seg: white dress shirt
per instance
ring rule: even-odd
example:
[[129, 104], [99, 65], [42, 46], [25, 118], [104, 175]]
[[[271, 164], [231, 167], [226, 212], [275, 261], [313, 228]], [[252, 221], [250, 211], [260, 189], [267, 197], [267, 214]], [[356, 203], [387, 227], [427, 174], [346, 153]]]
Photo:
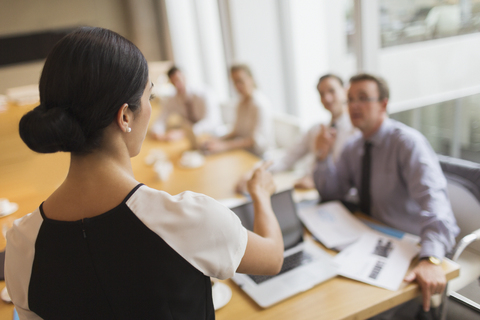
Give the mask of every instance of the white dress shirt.
[[[292, 169], [296, 162], [308, 155], [309, 159], [307, 160], [308, 166], [307, 172], [311, 174], [313, 172], [315, 160], [315, 142], [316, 138], [320, 132], [322, 124], [317, 124], [311, 128], [301, 137], [299, 141], [290, 147], [286, 152], [284, 156], [274, 161], [269, 170], [272, 172], [278, 172]], [[347, 140], [355, 134], [358, 130], [352, 126], [348, 112], [346, 110], [331, 126], [335, 127], [337, 134], [331, 153], [334, 161], [338, 160]]]

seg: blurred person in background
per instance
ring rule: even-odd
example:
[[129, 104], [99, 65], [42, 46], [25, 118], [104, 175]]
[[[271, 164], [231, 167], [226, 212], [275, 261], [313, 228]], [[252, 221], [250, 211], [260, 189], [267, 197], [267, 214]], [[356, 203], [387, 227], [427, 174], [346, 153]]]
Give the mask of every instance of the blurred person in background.
[[247, 65], [241, 64], [231, 66], [230, 73], [235, 87], [239, 95], [236, 105], [236, 116], [232, 132], [219, 138], [214, 138], [207, 141], [203, 144], [203, 148], [206, 153], [217, 153], [235, 149], [244, 149], [262, 158], [266, 151], [274, 147], [274, 140], [273, 125], [271, 111], [271, 104], [267, 97], [257, 89], [251, 70]]
[[327, 74], [320, 77], [317, 86], [317, 90], [324, 108], [331, 113], [331, 120], [328, 125], [322, 124], [316, 124], [303, 135], [298, 142], [291, 146], [281, 158], [275, 160], [269, 170], [274, 173], [293, 169], [296, 163], [303, 158], [308, 157], [305, 170], [306, 174], [294, 184], [296, 188], [308, 189], [315, 188], [312, 175], [313, 173], [316, 147], [315, 142], [318, 135], [329, 133], [335, 140], [329, 154], [332, 157], [333, 161], [337, 161], [347, 140], [358, 131], [352, 126], [347, 107], [347, 97], [343, 82], [339, 76], [332, 74]]
[[[338, 161], [334, 162], [327, 156], [333, 145], [335, 137], [327, 133], [318, 137], [316, 154], [317, 160], [314, 176], [315, 184], [324, 201], [341, 200], [352, 186], [358, 190], [360, 211], [385, 224], [399, 230], [420, 236], [420, 244], [419, 263], [405, 276], [405, 282], [417, 281], [421, 289], [423, 298], [423, 308], [419, 310], [419, 317], [425, 317], [430, 310], [431, 295], [443, 293], [446, 285], [446, 279], [440, 263], [446, 254], [452, 250], [455, 244], [455, 236], [460, 232], [451, 208], [447, 192], [447, 183], [436, 154], [427, 140], [420, 132], [397, 121], [388, 118], [387, 109], [389, 98], [389, 87], [385, 80], [380, 77], [368, 74], [359, 74], [350, 78], [350, 87], [348, 91], [348, 106], [352, 124], [362, 132], [348, 141]], [[374, 318], [379, 319], [388, 318], [402, 307], [400, 306]]]
[[[150, 130], [152, 136], [156, 139], [162, 141], [173, 141], [181, 139], [192, 131], [195, 136], [204, 134], [215, 135], [222, 125], [219, 103], [214, 93], [209, 88], [193, 87], [188, 85], [184, 74], [178, 67], [174, 66], [170, 68], [167, 74], [170, 81], [176, 89], [176, 94], [162, 102], [162, 108], [161, 113], [152, 126]], [[172, 115], [177, 115], [180, 119], [180, 123], [177, 123], [175, 128], [169, 128], [169, 120]]]

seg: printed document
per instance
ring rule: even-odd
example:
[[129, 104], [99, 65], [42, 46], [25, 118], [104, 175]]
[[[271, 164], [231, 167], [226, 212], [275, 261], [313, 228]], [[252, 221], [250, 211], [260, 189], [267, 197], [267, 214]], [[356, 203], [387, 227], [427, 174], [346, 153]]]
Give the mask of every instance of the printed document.
[[300, 208], [298, 212], [300, 219], [313, 235], [329, 249], [343, 250], [333, 259], [339, 266], [339, 275], [391, 290], [397, 290], [402, 282], [412, 259], [420, 250], [418, 245], [420, 237], [410, 234], [363, 219], [358, 219], [353, 215], [338, 201], [332, 201], [323, 204]]
[[394, 291], [398, 290], [404, 278], [410, 264], [412, 258], [418, 254], [420, 248], [410, 241], [400, 240], [375, 232], [363, 234], [358, 241], [343, 250], [335, 256], [334, 260], [339, 266], [338, 274], [343, 276], [373, 285]]
[[371, 232], [375, 230], [392, 237], [417, 244], [419, 243], [421, 237], [407, 233], [361, 218], [359, 219], [350, 213], [346, 207], [340, 201], [331, 201], [326, 203], [305, 207], [299, 207], [298, 214], [303, 223], [316, 239], [317, 239], [326, 247], [330, 249], [341, 250], [357, 240], [366, 232]]

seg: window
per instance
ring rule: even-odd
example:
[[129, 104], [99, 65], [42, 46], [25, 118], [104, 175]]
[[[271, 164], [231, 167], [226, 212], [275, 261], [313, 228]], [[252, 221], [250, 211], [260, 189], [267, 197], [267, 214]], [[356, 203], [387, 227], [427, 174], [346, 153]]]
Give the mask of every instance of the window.
[[472, 161], [480, 162], [480, 93], [462, 98], [444, 102], [393, 114], [392, 113], [391, 118], [395, 119], [420, 131], [429, 141], [435, 151], [440, 154], [453, 156]]
[[347, 40], [347, 52], [350, 53], [354, 53], [355, 51], [355, 19], [354, 4], [354, 0], [346, 0], [345, 3], [345, 29]]
[[395, 1], [387, 0], [379, 0], [381, 40], [381, 46], [386, 47], [464, 34], [476, 32], [480, 31], [480, 0], [399, 0]]

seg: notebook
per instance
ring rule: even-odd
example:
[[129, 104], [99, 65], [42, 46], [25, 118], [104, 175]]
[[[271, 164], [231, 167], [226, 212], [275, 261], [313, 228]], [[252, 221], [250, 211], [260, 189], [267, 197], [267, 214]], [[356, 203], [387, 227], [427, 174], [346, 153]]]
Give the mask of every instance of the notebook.
[[[304, 241], [302, 224], [297, 215], [296, 206], [292, 197], [292, 189], [273, 194], [271, 200], [273, 209], [281, 227], [285, 247], [284, 258], [284, 263], [279, 274], [274, 276], [259, 276], [236, 273], [233, 279], [259, 306], [265, 308], [306, 290], [337, 275], [337, 268], [330, 255], [310, 241]], [[245, 227], [249, 230], [253, 230], [253, 204], [249, 202], [232, 209], [239, 217]]]

